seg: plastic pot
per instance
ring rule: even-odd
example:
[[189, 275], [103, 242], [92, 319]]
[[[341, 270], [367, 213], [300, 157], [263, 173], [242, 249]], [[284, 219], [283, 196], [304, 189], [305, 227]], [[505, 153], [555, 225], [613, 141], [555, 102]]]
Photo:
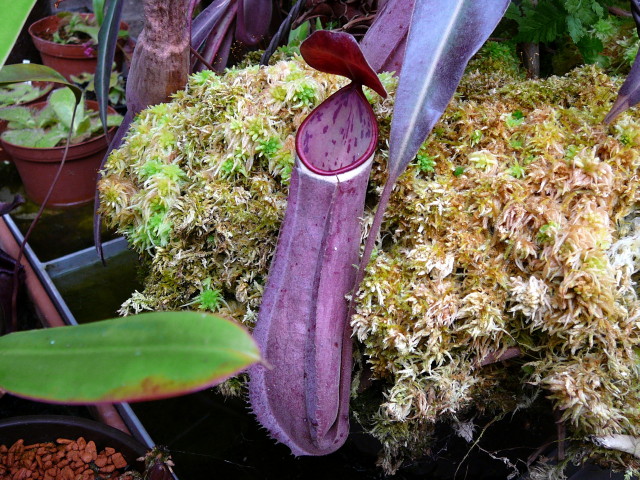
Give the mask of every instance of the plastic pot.
[[[40, 53], [43, 64], [56, 70], [64, 76], [67, 80], [71, 81], [71, 76], [87, 72], [92, 74], [96, 73], [97, 55], [94, 47], [88, 48], [81, 44], [59, 44], [48, 39], [58, 30], [62, 19], [55, 14], [41, 19], [31, 24], [28, 30], [35, 46]], [[116, 50], [116, 61], [118, 68], [122, 68], [122, 53]], [[120, 30], [128, 30], [128, 25], [121, 21]], [[85, 18], [93, 18], [94, 14], [78, 14]]]
[[[64, 167], [47, 206], [52, 207], [68, 207], [90, 203], [94, 199], [98, 169], [107, 149], [108, 145], [105, 135], [100, 135], [84, 142], [70, 145]], [[9, 143], [0, 139], [0, 143], [13, 159], [23, 183], [28, 197], [35, 202], [41, 204], [44, 200], [64, 154], [65, 146], [49, 148], [37, 148], [25, 147]], [[97, 101], [86, 101], [86, 107], [92, 110], [98, 110]], [[41, 109], [46, 106], [46, 102], [39, 102], [30, 108]], [[109, 113], [114, 114], [115, 110], [109, 107]]]
[[83, 436], [87, 442], [91, 440], [95, 443], [98, 451], [110, 446], [122, 454], [128, 464], [140, 472], [144, 471], [144, 463], [136, 459], [144, 456], [148, 449], [133, 437], [105, 424], [80, 417], [56, 415], [34, 415], [13, 417], [0, 421], [0, 443], [10, 446], [20, 439], [24, 439], [25, 445], [44, 442], [54, 442], [59, 438], [75, 440]]

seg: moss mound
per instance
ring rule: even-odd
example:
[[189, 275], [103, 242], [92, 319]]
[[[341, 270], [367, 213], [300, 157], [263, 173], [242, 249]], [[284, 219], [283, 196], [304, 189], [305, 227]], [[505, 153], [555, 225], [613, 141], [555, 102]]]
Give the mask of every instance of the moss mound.
[[[600, 124], [621, 83], [594, 67], [582, 67], [564, 76], [526, 82], [515, 68], [474, 60], [448, 110], [395, 189], [379, 245], [357, 298], [358, 309], [352, 321], [362, 363], [372, 376], [377, 404], [354, 408], [359, 420], [384, 443], [382, 465], [390, 472], [407, 456], [422, 451], [436, 422], [464, 423], [480, 411], [498, 416], [530, 405], [537, 396], [550, 398], [566, 422], [575, 447], [602, 454], [621, 468], [636, 468], [636, 459], [596, 448], [590, 437], [619, 433], [640, 436], [640, 372], [635, 351], [640, 346], [639, 305], [632, 276], [638, 270], [637, 249], [640, 244], [640, 225], [632, 220], [638, 195], [640, 121], [626, 113], [612, 127]], [[123, 147], [111, 155], [101, 183], [102, 213], [147, 261], [145, 288], [124, 304], [121, 313], [191, 307], [219, 311], [251, 325], [254, 320], [286, 203], [287, 183], [293, 162], [295, 130], [312, 108], [345, 83], [342, 79], [312, 71], [298, 57], [266, 68], [231, 70], [219, 77], [206, 71], [191, 77], [188, 87], [169, 103], [153, 107], [140, 114]], [[383, 182], [392, 99], [384, 101], [372, 93], [368, 96], [380, 121], [381, 137], [370, 187], [372, 206]], [[384, 74], [384, 84], [393, 94], [395, 79]]]

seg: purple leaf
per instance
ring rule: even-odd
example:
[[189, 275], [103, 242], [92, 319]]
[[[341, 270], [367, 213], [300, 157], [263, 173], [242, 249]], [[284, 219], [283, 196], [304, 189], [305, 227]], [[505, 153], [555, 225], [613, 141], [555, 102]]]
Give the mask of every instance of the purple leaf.
[[271, 22], [272, 12], [272, 0], [238, 0], [239, 5], [237, 14], [236, 35], [236, 39], [246, 45], [252, 46], [258, 44], [267, 33]]
[[[611, 109], [604, 119], [604, 123], [609, 124], [619, 115], [628, 109], [640, 102], [640, 52], [638, 52], [635, 59], [630, 72], [622, 86], [614, 103]], [[638, 30], [638, 34], [640, 37], [640, 0], [631, 0], [631, 9], [636, 26]]]
[[[219, 20], [214, 29], [210, 31], [209, 36], [206, 41], [202, 56], [206, 61], [213, 65], [216, 71], [221, 72], [226, 66], [228, 56], [233, 38], [233, 23], [236, 17], [237, 7], [237, 3], [233, 3], [226, 10], [223, 16]], [[198, 71], [207, 67], [198, 63], [193, 70]]]
[[98, 52], [96, 69], [94, 77], [94, 89], [99, 108], [99, 112], [104, 134], [108, 137], [107, 114], [108, 99], [112, 64], [114, 60], [121, 20], [123, 7], [123, 0], [112, 0], [107, 2], [107, 6], [102, 23], [99, 30], [98, 39]]
[[352, 83], [332, 95], [313, 111], [300, 127], [296, 139], [297, 160], [293, 171], [285, 216], [253, 335], [270, 367], [259, 364], [250, 370], [249, 396], [253, 410], [261, 424], [268, 429], [273, 437], [289, 446], [295, 455], [324, 455], [337, 450], [346, 440], [349, 430], [349, 403], [352, 361], [347, 295], [353, 290], [361, 236], [360, 222], [378, 132], [375, 116], [358, 83]]
[[191, 28], [191, 46], [196, 50], [198, 50], [216, 27], [222, 18], [227, 12], [231, 3], [231, 0], [215, 0], [208, 6], [193, 20]]
[[356, 284], [361, 282], [373, 248], [392, 189], [398, 177], [412, 160], [449, 103], [460, 81], [468, 62], [490, 35], [508, 7], [509, 0], [424, 0], [415, 3], [395, 103], [390, 134], [389, 177], [384, 187], [366, 243]]
[[415, 0], [404, 0], [385, 3], [380, 9], [375, 20], [361, 41], [361, 48], [369, 63], [376, 72], [388, 71], [393, 72], [400, 72], [406, 46], [406, 41]]
[[604, 123], [608, 124], [612, 122], [615, 118], [628, 109], [640, 102], [640, 52], [638, 52], [631, 69], [625, 81], [620, 89], [617, 97], [611, 109], [604, 118]]
[[390, 182], [394, 181], [412, 160], [451, 100], [468, 62], [490, 35], [506, 10], [510, 0], [432, 0], [416, 2], [408, 38], [405, 56], [396, 97], [390, 137]]
[[25, 199], [20, 195], [15, 195], [11, 202], [0, 202], [0, 216], [10, 213], [14, 209], [25, 202]]
[[367, 86], [383, 97], [387, 95], [375, 72], [368, 63], [355, 39], [351, 34], [321, 30], [315, 32], [301, 44], [300, 51], [306, 62], [312, 67], [320, 71], [344, 76], [351, 79], [354, 83]]

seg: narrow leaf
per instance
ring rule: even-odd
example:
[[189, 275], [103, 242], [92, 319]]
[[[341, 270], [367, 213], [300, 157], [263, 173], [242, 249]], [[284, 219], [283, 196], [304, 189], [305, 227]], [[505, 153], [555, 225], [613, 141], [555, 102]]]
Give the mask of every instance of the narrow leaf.
[[640, 50], [635, 59], [631, 69], [625, 81], [620, 89], [617, 97], [611, 109], [605, 117], [604, 119], [604, 123], [609, 124], [618, 116], [625, 111], [640, 102]]
[[434, 0], [416, 2], [408, 38], [405, 56], [396, 97], [390, 137], [390, 184], [394, 181], [412, 160], [451, 100], [468, 62], [489, 36], [501, 18], [509, 4], [509, 0]]
[[7, 3], [3, 9], [2, 15], [0, 15], [0, 67], [3, 66], [12, 49], [14, 44], [18, 37], [32, 9], [37, 0], [22, 0], [15, 2], [11, 2], [11, 6]]
[[[92, 6], [93, 12], [95, 16], [96, 22], [98, 26], [102, 25], [104, 20], [105, 0], [92, 0]], [[111, 1], [107, 0], [105, 1]]]
[[[234, 33], [233, 27], [233, 23], [235, 19], [235, 13], [237, 9], [237, 4], [232, 4], [226, 15], [221, 18], [216, 27], [210, 34], [205, 43], [202, 56], [208, 63], [212, 65], [215, 71], [221, 72], [226, 66]], [[205, 66], [198, 63], [193, 70], [202, 70]]]
[[108, 130], [107, 119], [107, 112], [109, 89], [112, 66], [114, 59], [123, 7], [123, 0], [107, 0], [107, 8], [100, 29], [98, 36], [98, 48], [96, 72], [94, 79], [94, 87], [103, 129], [106, 136]]
[[492, 32], [508, 7], [509, 0], [433, 0], [415, 2], [395, 103], [390, 135], [389, 176], [382, 192], [373, 222], [368, 235], [355, 284], [357, 288], [364, 276], [364, 270], [370, 258], [394, 184], [399, 176], [413, 159], [452, 98], [468, 62]]
[[78, 404], [158, 399], [183, 394], [214, 385], [254, 363], [260, 359], [259, 350], [250, 335], [239, 325], [216, 316], [193, 312], [157, 312], [75, 326], [14, 333], [0, 338], [0, 388], [20, 396], [47, 401]]
[[[635, 59], [629, 74], [623, 84], [611, 109], [604, 119], [604, 123], [609, 124], [619, 115], [628, 109], [640, 102], [640, 50]], [[631, 0], [631, 9], [634, 20], [636, 24], [638, 34], [640, 37], [640, 0]]]
[[212, 32], [217, 26], [220, 20], [225, 14], [232, 0], [214, 0], [211, 4], [204, 9], [194, 20], [191, 27], [191, 45], [195, 50], [199, 49]]
[[272, 12], [272, 0], [238, 0], [238, 8], [236, 28], [236, 39], [240, 42], [252, 46], [258, 44], [263, 37], [268, 33], [269, 26], [271, 22]]
[[72, 89], [78, 104], [81, 100], [82, 96], [82, 90], [76, 85], [70, 82], [54, 69], [43, 65], [33, 64], [17, 64], [13, 65], [6, 65], [0, 69], [0, 86], [8, 84], [31, 81], [38, 82], [50, 82], [63, 84]]
[[374, 70], [378, 72], [389, 71], [400, 72], [406, 46], [406, 42], [415, 0], [404, 0], [386, 3], [377, 15], [375, 20], [361, 41], [361, 46], [363, 53]]

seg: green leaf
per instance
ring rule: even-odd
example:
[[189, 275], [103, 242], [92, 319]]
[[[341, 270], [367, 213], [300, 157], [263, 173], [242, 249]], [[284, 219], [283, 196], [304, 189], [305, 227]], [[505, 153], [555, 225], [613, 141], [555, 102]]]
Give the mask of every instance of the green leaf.
[[114, 127], [118, 126], [122, 123], [123, 117], [120, 115], [113, 115], [113, 114], [107, 116], [107, 126], [110, 127]]
[[99, 27], [80, 23], [74, 27], [74, 31], [82, 32], [90, 36], [92, 40], [95, 44], [98, 44], [98, 39]]
[[27, 103], [34, 100], [44, 94], [48, 90], [45, 88], [41, 88], [35, 85], [31, 85], [28, 83], [18, 83], [16, 84], [11, 84], [0, 87], [0, 107]]
[[535, 7], [528, 3], [523, 3], [521, 13], [513, 3], [509, 8], [507, 17], [518, 22], [518, 32], [514, 40], [519, 42], [544, 43], [552, 42], [566, 32], [566, 12], [557, 0], [541, 0]]
[[86, 403], [137, 401], [163, 398], [184, 394], [214, 385], [260, 360], [260, 355], [256, 344], [246, 330], [235, 323], [210, 314], [183, 311], [149, 313], [70, 327], [63, 327], [14, 333], [0, 337], [0, 389], [25, 397], [48, 401], [80, 404]]
[[309, 36], [310, 28], [310, 22], [306, 21], [298, 26], [297, 28], [290, 30], [287, 43], [288, 46], [297, 46], [305, 39]]
[[4, 120], [11, 123], [13, 128], [31, 128], [36, 126], [36, 123], [33, 112], [27, 107], [12, 107], [8, 108], [0, 109], [0, 120]]
[[37, 138], [33, 146], [37, 148], [51, 148], [57, 146], [61, 141], [66, 139], [68, 135], [68, 130], [64, 129], [60, 125], [56, 125], [57, 128], [53, 128], [45, 132]]
[[[72, 92], [69, 88], [62, 88], [54, 91], [49, 98], [49, 103], [52, 107], [61, 123], [68, 128], [72, 128], [71, 126], [75, 105], [76, 105], [74, 96]], [[83, 102], [79, 102], [75, 117], [73, 131], [77, 130], [79, 124], [82, 122], [85, 115]]]
[[104, 17], [105, 0], [93, 0], [92, 2], [92, 6], [93, 12], [95, 16], [96, 22], [98, 26], [102, 25], [102, 24]]
[[19, 129], [15, 130], [8, 130], [1, 134], [3, 140], [12, 144], [27, 147], [34, 147], [37, 140], [43, 133], [43, 131], [39, 129]]
[[586, 64], [592, 64], [600, 62], [600, 53], [604, 50], [604, 46], [601, 40], [595, 37], [586, 36], [577, 42], [577, 46]]
[[598, 17], [602, 18], [605, 14], [604, 8], [598, 2], [594, 0], [593, 2], [592, 0], [592, 9]]
[[53, 108], [49, 103], [44, 108], [39, 111], [37, 115], [36, 122], [37, 126], [41, 128], [45, 128], [59, 123], [55, 112]]
[[37, 0], [18, 0], [18, 1], [5, 4], [0, 19], [0, 67], [2, 67], [11, 51], [16, 40], [25, 23], [28, 16]]
[[576, 44], [583, 38], [586, 33], [586, 31], [580, 19], [577, 17], [571, 15], [567, 17], [567, 29], [569, 34], [571, 38]]
[[[72, 89], [76, 99], [76, 102], [80, 103], [82, 96], [82, 90], [76, 85], [70, 82], [54, 69], [43, 65], [33, 64], [17, 64], [15, 65], [5, 65], [0, 70], [0, 86], [10, 84], [31, 81], [50, 82], [63, 84]], [[0, 19], [0, 24], [3, 22]]]
[[[74, 132], [74, 137], [82, 137], [86, 135], [88, 137], [92, 133], [91, 126], [92, 122], [90, 117], [86, 116], [77, 124], [77, 127]], [[77, 143], [77, 141], [73, 141], [72, 143]]]

